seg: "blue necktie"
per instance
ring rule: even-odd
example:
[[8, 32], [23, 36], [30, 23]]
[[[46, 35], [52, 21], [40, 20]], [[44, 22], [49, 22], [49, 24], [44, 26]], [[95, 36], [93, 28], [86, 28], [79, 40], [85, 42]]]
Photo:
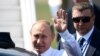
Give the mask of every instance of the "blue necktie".
[[78, 41], [80, 46], [81, 50], [84, 48], [82, 47], [85, 40], [85, 39], [81, 37]]

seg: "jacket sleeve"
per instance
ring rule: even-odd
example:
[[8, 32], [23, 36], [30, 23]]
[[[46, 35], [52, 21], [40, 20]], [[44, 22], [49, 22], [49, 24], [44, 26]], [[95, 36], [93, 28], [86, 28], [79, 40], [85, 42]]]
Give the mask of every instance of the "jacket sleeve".
[[77, 41], [76, 41], [74, 36], [67, 31], [69, 30], [64, 31], [66, 32], [60, 33], [58, 34], [60, 34], [62, 43], [64, 48], [68, 54], [70, 56], [82, 56], [81, 50]]

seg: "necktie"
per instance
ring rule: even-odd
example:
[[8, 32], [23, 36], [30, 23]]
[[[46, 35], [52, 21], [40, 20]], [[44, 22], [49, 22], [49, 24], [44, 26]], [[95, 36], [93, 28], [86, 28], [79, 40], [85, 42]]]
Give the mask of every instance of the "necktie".
[[78, 41], [82, 52], [83, 56], [85, 56], [85, 53], [87, 46], [86, 40], [84, 38], [80, 38], [79, 41]]
[[81, 48], [82, 51], [83, 42], [84, 44], [85, 39], [81, 37], [78, 41]]

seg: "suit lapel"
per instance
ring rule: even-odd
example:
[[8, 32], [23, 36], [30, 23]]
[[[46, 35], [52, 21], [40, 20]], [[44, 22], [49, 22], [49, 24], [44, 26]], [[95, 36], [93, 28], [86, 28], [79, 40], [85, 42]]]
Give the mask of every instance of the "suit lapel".
[[96, 46], [98, 45], [95, 45], [96, 41], [96, 39], [94, 39], [98, 36], [96, 35], [97, 31], [95, 27], [94, 28], [93, 32], [90, 37], [91, 39], [89, 45], [88, 43], [88, 48], [86, 52], [85, 56], [93, 56], [94, 52], [96, 51]]
[[86, 55], [84, 56], [93, 56], [93, 55], [96, 50], [97, 49], [92, 46], [90, 44], [86, 52]]

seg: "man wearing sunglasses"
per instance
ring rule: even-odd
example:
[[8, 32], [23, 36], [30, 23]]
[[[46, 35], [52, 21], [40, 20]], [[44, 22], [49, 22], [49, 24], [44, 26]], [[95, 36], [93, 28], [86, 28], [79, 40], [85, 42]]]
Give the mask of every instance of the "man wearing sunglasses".
[[[93, 7], [95, 16], [96, 18], [95, 19], [95, 23], [94, 23], [96, 27], [100, 30], [100, 24], [99, 26], [100, 22], [98, 21], [100, 21], [99, 17], [100, 19], [100, 7], [99, 9], [100, 6], [98, 6], [93, 2], [95, 1], [89, 0], [72, 0], [73, 4], [73, 5], [77, 3], [86, 2], [87, 2]], [[67, 24], [68, 28], [66, 28], [70, 31], [69, 32], [73, 34], [74, 32], [75, 34], [75, 30], [73, 24], [72, 20], [73, 22], [72, 17], [72, 8], [67, 8], [64, 10], [67, 10], [68, 16], [68, 23]], [[59, 34], [58, 33], [57, 37], [58, 35], [57, 40], [59, 44], [58, 45], [58, 49], [62, 49], [63, 47], [61, 43], [60, 37], [61, 38]]]
[[[74, 47], [75, 45], [76, 44], [72, 42], [71, 44], [71, 41], [73, 40], [69, 39], [69, 37], [71, 38], [75, 38], [77, 42], [79, 42], [80, 47], [82, 54], [82, 56], [100, 56], [100, 31], [96, 28], [94, 24], [95, 18], [95, 16], [93, 8], [91, 5], [85, 2], [82, 3], [76, 3], [72, 8], [72, 18], [74, 26], [75, 30], [76, 28], [76, 33], [73, 35], [70, 34], [67, 29], [68, 27], [66, 26], [67, 22], [67, 19], [65, 11], [61, 9], [62, 10], [58, 11], [60, 13], [57, 13], [57, 17], [54, 22], [55, 22], [54, 25], [57, 30], [59, 33], [59, 34], [61, 37], [62, 42], [64, 47], [66, 51], [68, 51], [72, 54], [74, 53], [72, 52], [79, 53], [78, 46]], [[69, 47], [65, 47], [67, 46], [69, 45]]]
[[100, 21], [99, 17], [100, 18], [99, 14], [100, 16], [100, 6], [99, 6], [92, 0], [73, 0], [74, 3], [87, 2], [93, 7], [95, 16], [96, 16], [95, 23], [94, 23], [96, 27], [100, 30], [100, 25], [98, 24], [100, 24], [99, 20]]

